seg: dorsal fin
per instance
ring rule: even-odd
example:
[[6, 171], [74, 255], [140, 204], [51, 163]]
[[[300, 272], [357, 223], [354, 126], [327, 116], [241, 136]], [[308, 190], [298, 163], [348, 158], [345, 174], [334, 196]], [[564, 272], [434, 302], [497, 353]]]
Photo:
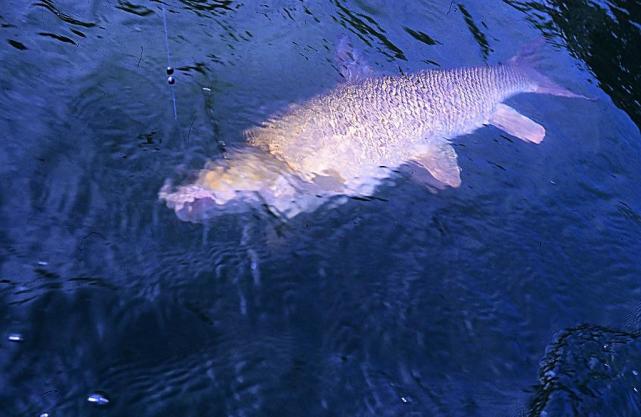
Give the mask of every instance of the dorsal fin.
[[342, 35], [338, 42], [336, 52], [336, 59], [340, 75], [348, 82], [356, 82], [372, 76], [374, 72], [364, 59], [359, 51], [355, 50], [348, 36]]

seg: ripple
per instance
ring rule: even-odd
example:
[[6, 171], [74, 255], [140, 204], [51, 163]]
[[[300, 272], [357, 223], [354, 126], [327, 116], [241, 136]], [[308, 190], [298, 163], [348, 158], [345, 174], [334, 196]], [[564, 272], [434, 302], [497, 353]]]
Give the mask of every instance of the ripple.
[[144, 17], [155, 13], [153, 10], [146, 7], [145, 6], [132, 3], [125, 0], [118, 0], [118, 4], [116, 8], [129, 13], [139, 16]]
[[27, 50], [28, 48], [23, 44], [21, 42], [10, 39], [6, 41], [13, 47], [19, 50]]
[[62, 21], [70, 24], [84, 27], [89, 28], [93, 27], [97, 25], [95, 22], [84, 21], [76, 18], [62, 11], [57, 7], [56, 3], [52, 0], [41, 0], [34, 5], [36, 6], [45, 8], [50, 11], [58, 18]]
[[77, 46], [78, 44], [73, 40], [63, 35], [59, 35], [54, 33], [44, 32], [40, 32], [38, 33], [40, 36], [52, 38], [59, 41], [64, 43], [68, 43]]
[[213, 15], [222, 15], [227, 12], [235, 10], [243, 5], [243, 3], [232, 1], [234, 0], [180, 0], [186, 9], [196, 12], [199, 16], [206, 12]]
[[423, 32], [413, 30], [407, 27], [403, 27], [404, 30], [414, 38], [419, 41], [426, 44], [431, 46], [434, 45], [439, 44], [441, 43], [435, 40], [431, 37]]
[[464, 17], [465, 22], [473, 36], [481, 48], [482, 54], [486, 61], [491, 51], [487, 38], [483, 32], [479, 28], [474, 19], [470, 13], [462, 4], [458, 4], [458, 7]]

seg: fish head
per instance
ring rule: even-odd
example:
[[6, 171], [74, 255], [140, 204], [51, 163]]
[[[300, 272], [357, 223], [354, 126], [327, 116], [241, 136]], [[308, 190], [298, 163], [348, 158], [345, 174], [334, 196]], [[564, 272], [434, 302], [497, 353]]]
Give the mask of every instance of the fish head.
[[208, 163], [204, 169], [200, 171], [194, 182], [175, 187], [167, 181], [159, 193], [159, 199], [176, 212], [177, 216], [183, 221], [200, 222], [225, 214], [247, 212], [262, 206], [274, 207], [277, 211], [288, 212], [300, 211], [296, 206], [303, 181], [298, 177], [283, 163], [268, 155], [254, 152], [237, 152], [225, 158]]
[[251, 196], [244, 196], [244, 198], [239, 195], [230, 196], [230, 191], [218, 192], [195, 183], [175, 187], [168, 181], [161, 189], [158, 196], [169, 208], [173, 209], [180, 220], [194, 222], [202, 222], [226, 213], [237, 213], [247, 211], [250, 206]]

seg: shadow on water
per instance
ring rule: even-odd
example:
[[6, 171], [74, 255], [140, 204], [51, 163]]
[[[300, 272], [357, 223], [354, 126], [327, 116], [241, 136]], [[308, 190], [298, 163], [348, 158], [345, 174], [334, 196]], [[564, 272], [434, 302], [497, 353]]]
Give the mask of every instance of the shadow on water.
[[593, 415], [604, 416], [613, 414], [633, 416], [638, 410], [638, 395], [640, 390], [641, 338], [641, 330], [627, 331], [592, 325], [582, 325], [561, 331], [552, 343], [548, 346], [539, 370], [539, 384], [536, 388], [527, 417], [560, 416], [580, 416]]

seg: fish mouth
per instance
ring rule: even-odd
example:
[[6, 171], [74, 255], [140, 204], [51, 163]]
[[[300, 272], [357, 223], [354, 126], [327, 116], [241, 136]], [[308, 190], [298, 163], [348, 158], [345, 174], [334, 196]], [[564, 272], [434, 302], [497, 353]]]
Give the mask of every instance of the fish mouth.
[[186, 185], [175, 187], [168, 181], [160, 190], [158, 196], [159, 200], [164, 201], [168, 208], [173, 209], [180, 220], [184, 221], [198, 223], [228, 213], [239, 213], [249, 211], [252, 202], [257, 202], [256, 196], [249, 193], [238, 193], [230, 198], [230, 196], [222, 197], [219, 193], [196, 184]]

